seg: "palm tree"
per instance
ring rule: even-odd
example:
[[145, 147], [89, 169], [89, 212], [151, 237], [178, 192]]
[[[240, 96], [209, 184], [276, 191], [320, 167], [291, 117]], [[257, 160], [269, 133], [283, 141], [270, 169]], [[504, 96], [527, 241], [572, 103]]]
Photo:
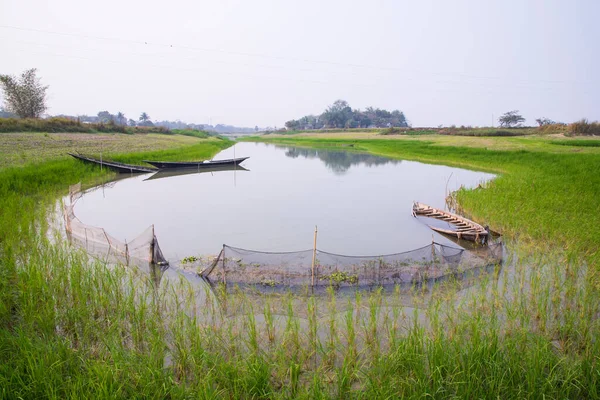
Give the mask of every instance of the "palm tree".
[[121, 125], [126, 125], [126, 121], [127, 121], [125, 116], [124, 113], [120, 112], [118, 112], [116, 118], [118, 124]]
[[150, 119], [149, 115], [145, 112], [143, 112], [140, 116], [139, 120], [141, 121], [139, 122], [146, 122], [150, 120]]

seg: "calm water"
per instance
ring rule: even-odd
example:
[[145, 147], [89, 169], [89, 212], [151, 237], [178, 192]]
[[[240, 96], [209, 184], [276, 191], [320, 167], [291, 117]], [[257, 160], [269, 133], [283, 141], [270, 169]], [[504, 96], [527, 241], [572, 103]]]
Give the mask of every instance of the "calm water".
[[[155, 230], [165, 257], [173, 260], [192, 255], [215, 254], [220, 251], [222, 244], [261, 251], [292, 251], [312, 248], [314, 228], [318, 225], [318, 249], [334, 253], [356, 255], [388, 254], [410, 250], [430, 243], [433, 231], [410, 214], [413, 200], [443, 208], [446, 188], [453, 191], [462, 185], [470, 187], [494, 177], [490, 174], [448, 167], [396, 160], [345, 151], [313, 150], [256, 143], [239, 143], [220, 153], [214, 159], [251, 156], [241, 165], [249, 171], [225, 171], [181, 175], [147, 180], [151, 175], [140, 175], [120, 180], [85, 194], [76, 204], [75, 213], [82, 222], [102, 228], [120, 240], [131, 240], [151, 224], [155, 224]], [[437, 243], [451, 243], [446, 238], [434, 233]]]

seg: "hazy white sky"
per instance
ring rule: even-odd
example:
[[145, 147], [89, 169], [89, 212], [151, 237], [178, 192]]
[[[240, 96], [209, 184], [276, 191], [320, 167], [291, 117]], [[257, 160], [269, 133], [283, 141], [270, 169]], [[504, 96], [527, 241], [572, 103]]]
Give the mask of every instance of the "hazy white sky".
[[0, 0], [0, 73], [16, 74], [35, 66], [44, 82], [49, 85], [50, 114], [96, 114], [99, 110], [121, 111], [135, 120], [143, 110], [154, 119], [176, 119], [199, 123], [224, 123], [242, 126], [283, 126], [285, 121], [311, 113], [317, 114], [338, 98], [347, 100], [353, 108], [377, 107], [403, 110], [413, 126], [462, 125], [488, 125], [503, 112], [518, 108], [530, 124], [542, 116], [567, 123], [580, 118], [600, 119], [600, 46], [600, 0], [407, 1], [309, 0], [295, 1], [175, 0], [163, 1]]

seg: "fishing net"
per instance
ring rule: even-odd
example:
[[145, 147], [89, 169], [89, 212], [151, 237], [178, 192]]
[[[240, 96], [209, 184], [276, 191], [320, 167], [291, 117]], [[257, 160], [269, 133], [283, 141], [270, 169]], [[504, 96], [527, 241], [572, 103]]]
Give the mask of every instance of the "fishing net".
[[319, 250], [309, 250], [282, 253], [260, 252], [224, 245], [219, 257], [200, 274], [212, 282], [219, 282], [268, 287], [291, 286], [380, 286], [422, 282], [462, 273], [470, 269], [483, 267], [500, 263], [502, 259], [502, 248], [500, 243], [469, 250], [433, 243], [411, 251], [393, 254], [372, 256], [351, 256], [335, 254]]
[[[420, 248], [400, 253], [369, 256], [350, 256], [331, 253], [317, 249], [289, 252], [261, 252], [224, 245], [218, 257], [199, 274], [212, 283], [219, 282], [255, 286], [263, 289], [285, 287], [324, 287], [383, 286], [421, 283], [435, 281], [451, 276], [458, 276], [469, 270], [491, 266], [501, 263], [503, 250], [502, 243], [475, 246], [470, 250], [433, 242]], [[130, 242], [123, 242], [107, 233], [104, 229], [84, 224], [74, 214], [74, 206], [81, 195], [80, 184], [70, 187], [70, 205], [64, 207], [65, 223], [68, 236], [73, 244], [85, 249], [88, 253], [107, 262], [123, 264], [167, 265], [154, 232], [152, 225]]]
[[154, 232], [154, 227], [150, 226], [134, 239], [128, 242], [120, 240], [112, 236], [102, 228], [85, 224], [78, 219], [74, 212], [74, 206], [82, 194], [81, 184], [70, 186], [69, 195], [70, 205], [63, 204], [66, 231], [71, 244], [84, 249], [91, 255], [107, 262], [126, 265], [135, 264], [141, 265], [151, 263], [159, 265], [169, 264], [163, 255]]

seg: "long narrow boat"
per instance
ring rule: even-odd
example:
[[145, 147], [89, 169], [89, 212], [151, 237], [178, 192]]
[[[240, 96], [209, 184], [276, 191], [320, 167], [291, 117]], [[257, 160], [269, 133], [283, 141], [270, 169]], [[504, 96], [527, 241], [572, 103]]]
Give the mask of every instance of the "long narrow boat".
[[470, 241], [479, 242], [485, 242], [489, 234], [489, 231], [481, 225], [461, 216], [445, 211], [420, 203], [414, 201], [412, 212], [414, 216], [422, 216], [429, 217], [446, 222], [454, 226], [456, 229], [448, 229], [440, 228], [429, 225], [432, 230], [447, 235]]
[[135, 165], [126, 164], [113, 161], [100, 160], [95, 158], [79, 154], [67, 153], [68, 154], [76, 159], [80, 160], [87, 163], [99, 165], [110, 169], [120, 173], [145, 173], [156, 172], [156, 169]]
[[243, 158], [226, 159], [222, 160], [200, 161], [177, 162], [161, 161], [156, 161], [144, 160], [144, 162], [148, 163], [160, 169], [166, 169], [199, 168], [197, 169], [206, 168], [212, 168], [218, 166], [232, 166], [241, 164], [244, 161], [250, 157], [241, 157]]

